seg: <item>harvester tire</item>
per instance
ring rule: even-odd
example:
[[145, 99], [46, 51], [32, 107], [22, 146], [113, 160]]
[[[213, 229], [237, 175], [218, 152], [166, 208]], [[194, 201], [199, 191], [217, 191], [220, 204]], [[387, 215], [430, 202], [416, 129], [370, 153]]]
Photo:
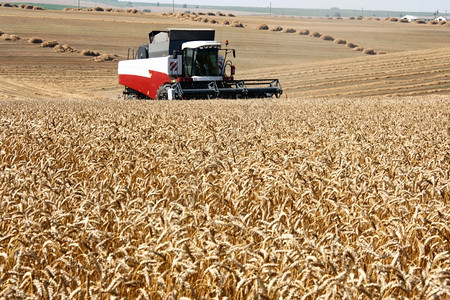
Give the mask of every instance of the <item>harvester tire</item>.
[[168, 90], [171, 86], [168, 84], [162, 84], [157, 91], [156, 99], [159, 100], [168, 100]]

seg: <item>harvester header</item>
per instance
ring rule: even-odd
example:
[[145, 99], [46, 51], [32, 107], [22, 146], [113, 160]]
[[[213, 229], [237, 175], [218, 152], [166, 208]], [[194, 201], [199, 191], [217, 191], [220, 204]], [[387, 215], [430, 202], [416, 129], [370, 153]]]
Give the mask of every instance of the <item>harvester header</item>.
[[215, 31], [211, 29], [174, 29], [163, 31], [153, 31], [149, 33], [149, 43], [141, 45], [136, 52], [133, 48], [128, 48], [128, 59], [119, 62], [118, 70], [119, 76], [119, 83], [125, 86], [124, 96], [132, 95], [139, 98], [162, 99], [170, 100], [181, 99], [239, 98], [253, 98], [278, 97], [283, 93], [278, 79], [264, 79], [234, 80], [235, 67], [228, 57], [229, 53], [235, 57], [235, 49], [228, 49], [228, 40], [226, 44], [226, 48], [222, 50], [222, 45], [215, 40]]

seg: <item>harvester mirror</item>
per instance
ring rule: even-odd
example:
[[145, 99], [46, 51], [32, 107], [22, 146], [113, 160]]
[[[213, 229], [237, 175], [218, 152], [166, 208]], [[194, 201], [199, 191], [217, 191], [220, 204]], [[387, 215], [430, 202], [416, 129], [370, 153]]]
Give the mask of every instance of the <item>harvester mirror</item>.
[[173, 53], [173, 58], [176, 59], [177, 59], [178, 55], [182, 54], [182, 52], [178, 50], [174, 50]]

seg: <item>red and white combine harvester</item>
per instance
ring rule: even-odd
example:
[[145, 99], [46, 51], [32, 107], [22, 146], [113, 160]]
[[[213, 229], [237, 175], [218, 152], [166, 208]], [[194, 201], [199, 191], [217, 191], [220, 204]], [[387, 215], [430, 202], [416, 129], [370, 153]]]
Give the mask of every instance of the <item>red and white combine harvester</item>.
[[225, 49], [221, 49], [221, 43], [215, 41], [215, 31], [211, 29], [169, 29], [165, 31], [153, 31], [149, 33], [149, 44], [142, 44], [136, 52], [131, 47], [128, 52], [128, 60], [120, 61], [118, 67], [119, 83], [125, 86], [124, 96], [134, 96], [139, 98], [162, 99], [170, 100], [181, 99], [239, 98], [261, 98], [274, 96], [278, 98], [283, 92], [278, 79], [262, 79], [238, 80], [234, 79], [235, 68], [231, 61], [226, 58], [231, 53], [235, 58], [235, 49], [228, 49], [228, 40]]

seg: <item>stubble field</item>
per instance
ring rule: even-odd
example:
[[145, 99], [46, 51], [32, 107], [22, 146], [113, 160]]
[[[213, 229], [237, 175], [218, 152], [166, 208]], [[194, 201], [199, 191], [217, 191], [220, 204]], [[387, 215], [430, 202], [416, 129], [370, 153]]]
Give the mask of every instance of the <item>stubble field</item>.
[[[116, 62], [96, 62], [77, 53], [59, 53], [27, 43], [25, 37], [34, 36], [64, 42], [79, 50], [91, 49], [124, 57], [128, 46], [137, 46], [154, 27], [200, 26], [173, 18], [94, 14], [85, 13], [8, 11], [0, 7], [0, 30], [24, 37], [20, 42], [0, 41], [0, 299], [306, 299], [329, 298], [369, 299], [394, 298], [430, 299], [450, 297], [450, 234], [449, 223], [450, 173], [450, 116], [448, 42], [426, 47], [411, 35], [403, 38], [384, 55], [367, 56], [318, 39], [285, 33], [263, 32], [252, 29], [261, 22], [317, 30], [375, 48], [386, 42], [367, 35], [379, 26], [392, 33], [413, 30], [443, 38], [449, 29], [411, 24], [369, 23], [353, 28], [354, 32], [367, 31], [362, 40], [340, 21], [244, 18], [247, 28], [218, 27], [236, 43], [243, 77], [279, 77], [288, 98], [274, 99], [158, 102], [117, 100]], [[279, 53], [292, 54], [274, 58], [272, 45], [287, 45]], [[257, 47], [265, 37], [268, 51]], [[72, 22], [81, 25], [77, 28], [60, 25]], [[259, 62], [252, 59], [255, 52], [263, 58]], [[23, 21], [8, 24], [8, 18]], [[245, 35], [251, 42], [243, 47]], [[422, 45], [414, 52], [410, 45]], [[51, 22], [39, 29], [40, 22]], [[302, 54], [310, 57], [302, 62]]]

